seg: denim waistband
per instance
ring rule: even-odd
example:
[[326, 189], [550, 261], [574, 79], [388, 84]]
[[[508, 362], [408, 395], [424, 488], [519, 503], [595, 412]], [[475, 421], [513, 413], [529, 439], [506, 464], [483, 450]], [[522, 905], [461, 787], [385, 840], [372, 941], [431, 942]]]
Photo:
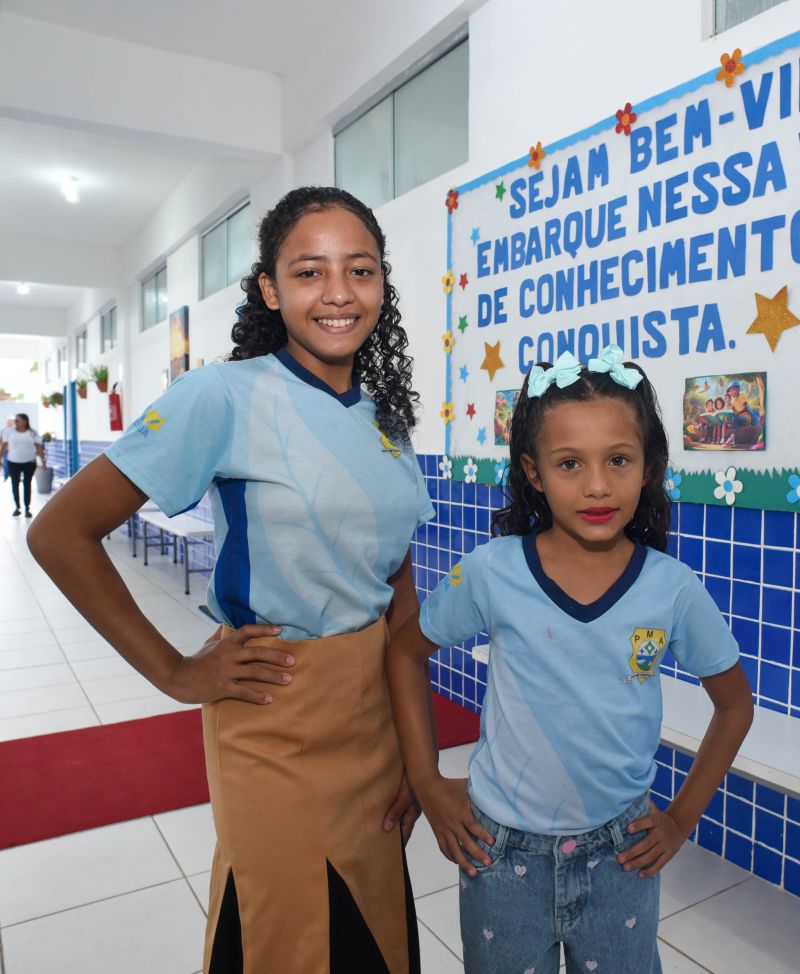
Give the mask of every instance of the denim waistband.
[[473, 804], [474, 817], [495, 837], [495, 847], [499, 849], [509, 846], [533, 852], [552, 853], [557, 860], [564, 858], [574, 858], [577, 853], [591, 854], [596, 850], [610, 843], [616, 848], [622, 847], [628, 825], [649, 814], [649, 793], [644, 793], [616, 818], [605, 824], [589, 831], [570, 835], [553, 835], [527, 832], [497, 823]]

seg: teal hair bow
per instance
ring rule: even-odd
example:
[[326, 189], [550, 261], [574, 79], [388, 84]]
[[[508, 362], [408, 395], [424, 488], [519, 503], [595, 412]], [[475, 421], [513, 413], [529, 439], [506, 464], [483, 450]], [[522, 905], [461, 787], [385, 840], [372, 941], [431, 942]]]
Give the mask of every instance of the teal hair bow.
[[560, 389], [570, 385], [579, 379], [581, 370], [581, 363], [569, 352], [563, 352], [552, 367], [546, 370], [538, 366], [533, 366], [528, 375], [527, 384], [527, 393], [529, 398], [534, 398], [543, 395], [551, 385], [556, 384]]
[[[527, 393], [529, 398], [540, 397], [555, 383], [560, 389], [570, 385], [580, 379], [582, 367], [579, 361], [570, 353], [565, 351], [561, 354], [552, 367], [545, 369], [539, 366], [532, 366], [527, 379]], [[601, 352], [599, 357], [590, 359], [586, 370], [592, 372], [602, 373], [607, 372], [616, 383], [633, 391], [644, 376], [638, 371], [622, 365], [623, 351], [616, 345], [608, 345]]]
[[619, 346], [612, 344], [605, 347], [601, 352], [599, 358], [590, 359], [587, 367], [590, 372], [610, 373], [611, 378], [619, 385], [632, 390], [636, 388], [643, 378], [642, 374], [636, 369], [626, 367], [622, 364], [623, 358], [623, 353]]

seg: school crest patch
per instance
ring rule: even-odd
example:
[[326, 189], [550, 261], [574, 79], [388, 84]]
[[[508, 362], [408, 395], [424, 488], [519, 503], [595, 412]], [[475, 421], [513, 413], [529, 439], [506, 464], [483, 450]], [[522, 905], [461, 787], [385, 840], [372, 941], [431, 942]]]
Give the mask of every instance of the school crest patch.
[[656, 663], [666, 648], [668, 642], [665, 630], [645, 627], [637, 627], [630, 637], [632, 651], [628, 661], [632, 674], [622, 679], [622, 683], [629, 683], [638, 679], [641, 684], [656, 675]]

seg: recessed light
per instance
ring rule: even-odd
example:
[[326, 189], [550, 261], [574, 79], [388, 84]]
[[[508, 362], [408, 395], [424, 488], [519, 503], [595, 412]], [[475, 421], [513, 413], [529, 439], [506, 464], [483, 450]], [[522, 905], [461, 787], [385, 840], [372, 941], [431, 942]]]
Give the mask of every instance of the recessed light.
[[64, 176], [61, 180], [61, 189], [66, 201], [74, 205], [79, 202], [78, 188], [78, 181], [75, 177], [69, 176]]
[[30, 285], [26, 283], [20, 283], [17, 287], [17, 294], [24, 296], [30, 294]]

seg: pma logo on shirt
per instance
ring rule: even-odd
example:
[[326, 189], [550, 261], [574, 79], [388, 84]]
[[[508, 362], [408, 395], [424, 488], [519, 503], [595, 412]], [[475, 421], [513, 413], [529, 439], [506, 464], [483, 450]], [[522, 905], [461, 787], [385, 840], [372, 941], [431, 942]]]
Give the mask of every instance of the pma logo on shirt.
[[135, 420], [132, 427], [141, 435], [147, 437], [151, 431], [155, 432], [164, 424], [164, 420], [156, 410], [152, 409], [146, 412], [143, 416]]
[[632, 674], [621, 679], [622, 683], [626, 684], [638, 679], [641, 684], [656, 675], [656, 663], [667, 645], [667, 638], [665, 630], [637, 626], [630, 638], [632, 652], [628, 661]]

